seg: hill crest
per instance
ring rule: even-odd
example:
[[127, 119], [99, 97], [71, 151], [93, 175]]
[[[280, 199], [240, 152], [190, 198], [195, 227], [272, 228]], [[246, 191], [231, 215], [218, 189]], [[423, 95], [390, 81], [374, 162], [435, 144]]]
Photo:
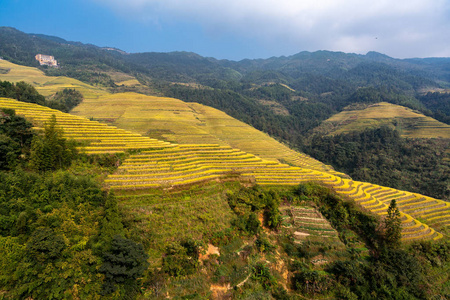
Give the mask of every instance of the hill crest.
[[341, 112], [324, 121], [315, 131], [328, 135], [332, 135], [357, 131], [361, 131], [367, 128], [376, 128], [384, 125], [392, 127], [399, 131], [402, 137], [419, 138], [450, 138], [450, 125], [440, 122], [417, 111], [398, 105], [385, 102], [381, 102], [373, 104], [349, 106]]

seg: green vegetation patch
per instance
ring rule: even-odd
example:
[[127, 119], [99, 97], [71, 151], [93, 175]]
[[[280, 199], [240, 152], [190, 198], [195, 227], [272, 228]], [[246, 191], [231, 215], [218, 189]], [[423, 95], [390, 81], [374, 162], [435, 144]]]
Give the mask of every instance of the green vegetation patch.
[[128, 194], [120, 198], [120, 206], [124, 214], [125, 222], [131, 226], [136, 237], [150, 250], [152, 263], [158, 263], [161, 259], [161, 255], [168, 243], [175, 242], [189, 238], [200, 240], [207, 238], [229, 226], [232, 214], [224, 195], [225, 190], [236, 189], [236, 183], [212, 183], [201, 186], [195, 186], [188, 190], [184, 189], [174, 193], [160, 189], [147, 190], [146, 194], [133, 196]]
[[346, 173], [356, 180], [370, 182], [402, 190], [417, 192], [444, 200], [449, 199], [450, 195], [447, 187], [450, 185], [450, 180], [448, 176], [450, 169], [448, 149], [450, 145], [450, 139], [401, 139], [399, 132], [387, 127], [382, 127], [377, 129], [367, 129], [363, 131], [337, 135], [333, 137], [316, 137], [312, 139], [311, 145], [307, 148], [307, 152], [323, 162], [332, 164], [338, 170]]

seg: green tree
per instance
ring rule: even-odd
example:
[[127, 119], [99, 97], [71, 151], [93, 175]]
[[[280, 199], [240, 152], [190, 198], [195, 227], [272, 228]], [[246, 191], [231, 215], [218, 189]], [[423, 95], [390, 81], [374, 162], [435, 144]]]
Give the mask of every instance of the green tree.
[[61, 253], [66, 246], [64, 239], [61, 235], [56, 234], [51, 228], [46, 227], [42, 227], [35, 230], [32, 234], [27, 244], [27, 249], [29, 253], [30, 258], [34, 260], [41, 262], [45, 262], [53, 260], [60, 258]]
[[42, 136], [37, 136], [32, 140], [31, 151], [30, 164], [33, 169], [40, 171], [48, 171], [55, 170], [67, 167], [71, 164], [72, 159], [76, 156], [77, 152], [74, 143], [63, 138], [63, 130], [57, 126], [56, 116], [53, 114], [49, 121], [45, 126], [44, 135]]
[[44, 96], [40, 95], [35, 88], [31, 85], [22, 81], [15, 84], [7, 81], [0, 81], [0, 97], [13, 98], [23, 102], [35, 103], [41, 105], [46, 105], [46, 101]]
[[29, 146], [31, 142], [33, 135], [31, 130], [32, 124], [21, 117], [16, 115], [14, 110], [4, 108], [0, 110], [0, 170], [13, 169], [20, 161], [21, 154], [26, 154], [29, 150]]
[[48, 103], [50, 107], [60, 110], [64, 112], [68, 112], [73, 108], [75, 107], [83, 101], [83, 95], [78, 91], [74, 89], [68, 89], [66, 88], [65, 90], [59, 91], [52, 97], [50, 102]]
[[34, 103], [41, 105], [45, 105], [46, 104], [45, 97], [39, 94], [35, 88], [31, 85], [22, 81], [16, 83], [15, 92], [15, 98], [20, 101]]
[[21, 152], [21, 148], [19, 144], [6, 135], [0, 134], [0, 170], [11, 169], [16, 165], [18, 157], [19, 157]]
[[269, 290], [273, 288], [277, 285], [277, 281], [275, 277], [271, 274], [270, 268], [266, 264], [262, 262], [258, 262], [253, 268], [253, 272], [252, 277], [254, 280], [260, 282], [263, 287], [265, 290]]
[[104, 207], [104, 213], [100, 225], [99, 244], [96, 246], [101, 249], [110, 244], [114, 236], [118, 235], [123, 234], [123, 226], [119, 210], [116, 199], [112, 193], [111, 193], [106, 196]]
[[388, 214], [385, 220], [385, 240], [388, 246], [396, 247], [400, 244], [401, 234], [401, 218], [400, 212], [397, 207], [396, 201], [395, 199], [391, 201], [388, 210]]
[[265, 208], [264, 213], [264, 219], [267, 226], [273, 229], [275, 229], [279, 227], [281, 223], [281, 214], [278, 209], [279, 203], [279, 195], [273, 192], [270, 192], [265, 195], [267, 199]]
[[132, 298], [139, 290], [139, 285], [137, 279], [142, 276], [149, 265], [147, 261], [148, 257], [142, 245], [116, 234], [112, 239], [110, 250], [103, 254], [103, 263], [98, 271], [105, 275], [104, 283], [102, 289], [102, 294], [105, 295], [112, 293], [120, 286], [124, 291], [119, 294]]
[[260, 229], [260, 221], [258, 220], [258, 216], [254, 213], [250, 213], [248, 216], [248, 218], [246, 224], [246, 231], [251, 234], [257, 234]]

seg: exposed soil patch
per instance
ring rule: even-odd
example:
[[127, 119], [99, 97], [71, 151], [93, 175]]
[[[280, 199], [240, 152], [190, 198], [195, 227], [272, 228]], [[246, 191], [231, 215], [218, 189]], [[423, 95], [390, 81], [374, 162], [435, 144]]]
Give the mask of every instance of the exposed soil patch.
[[209, 258], [211, 254], [212, 255], [215, 255], [220, 256], [220, 253], [219, 248], [214, 246], [215, 245], [209, 244], [208, 243], [208, 248], [206, 249], [206, 253], [202, 254], [200, 254], [199, 259], [201, 261], [203, 261]]

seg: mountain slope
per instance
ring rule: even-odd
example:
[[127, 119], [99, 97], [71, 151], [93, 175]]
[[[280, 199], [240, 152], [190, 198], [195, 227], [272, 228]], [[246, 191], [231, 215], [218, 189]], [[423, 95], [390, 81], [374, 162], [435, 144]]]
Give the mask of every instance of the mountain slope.
[[128, 93], [124, 94], [114, 94], [90, 100], [86, 100], [72, 111], [74, 114], [108, 122], [113, 125], [140, 133], [155, 138], [161, 138], [176, 143], [184, 144], [201, 143], [214, 143], [231, 146], [267, 159], [284, 161], [292, 164], [329, 172], [334, 172], [331, 168], [303, 154], [294, 151], [265, 134], [244, 123], [237, 120], [216, 109], [195, 103], [186, 103], [178, 99], [156, 97]]
[[439, 122], [430, 117], [425, 116], [419, 112], [397, 105], [384, 102], [382, 102], [355, 109], [349, 108], [339, 113], [324, 121], [319, 128], [316, 129], [317, 131], [332, 135], [357, 131], [361, 131], [367, 128], [376, 128], [384, 125], [388, 125], [393, 127], [400, 132], [402, 137], [419, 138], [450, 138], [450, 125]]
[[[213, 180], [236, 180], [245, 182], [250, 180], [262, 185], [295, 185], [311, 181], [315, 181], [331, 188], [338, 194], [353, 200], [373, 213], [382, 216], [386, 215], [390, 201], [395, 199], [400, 203], [399, 208], [401, 212], [403, 229], [402, 236], [403, 240], [432, 239], [439, 239], [444, 236], [436, 230], [450, 225], [450, 205], [446, 202], [421, 195], [341, 178], [328, 173], [304, 168], [290, 166], [264, 160], [254, 155], [230, 148], [206, 144], [176, 145], [156, 140], [145, 139], [139, 135], [100, 125], [96, 122], [29, 103], [25, 103], [10, 99], [0, 98], [0, 107], [15, 109], [17, 113], [34, 121], [34, 125], [39, 129], [45, 119], [55, 114], [57, 123], [64, 131], [66, 136], [89, 144], [81, 147], [86, 149], [87, 153], [95, 154], [100, 146], [97, 140], [105, 144], [101, 148], [106, 152], [123, 152], [130, 149], [138, 150], [140, 154], [130, 155], [114, 175], [110, 175], [105, 182], [109, 188], [116, 190], [134, 191], [140, 189], [170, 188], [201, 183]], [[129, 145], [118, 147], [112, 146], [112, 140], [122, 141], [133, 138]], [[429, 223], [436, 227], [430, 227]]]
[[52, 95], [65, 88], [69, 88], [77, 90], [82, 93], [85, 98], [95, 98], [108, 93], [105, 88], [99, 87], [95, 87], [75, 79], [64, 76], [48, 76], [44, 74], [44, 72], [36, 68], [14, 64], [5, 60], [0, 60], [0, 70], [5, 70], [0, 73], [0, 80], [14, 82], [24, 81], [34, 86], [39, 93], [47, 97]]

